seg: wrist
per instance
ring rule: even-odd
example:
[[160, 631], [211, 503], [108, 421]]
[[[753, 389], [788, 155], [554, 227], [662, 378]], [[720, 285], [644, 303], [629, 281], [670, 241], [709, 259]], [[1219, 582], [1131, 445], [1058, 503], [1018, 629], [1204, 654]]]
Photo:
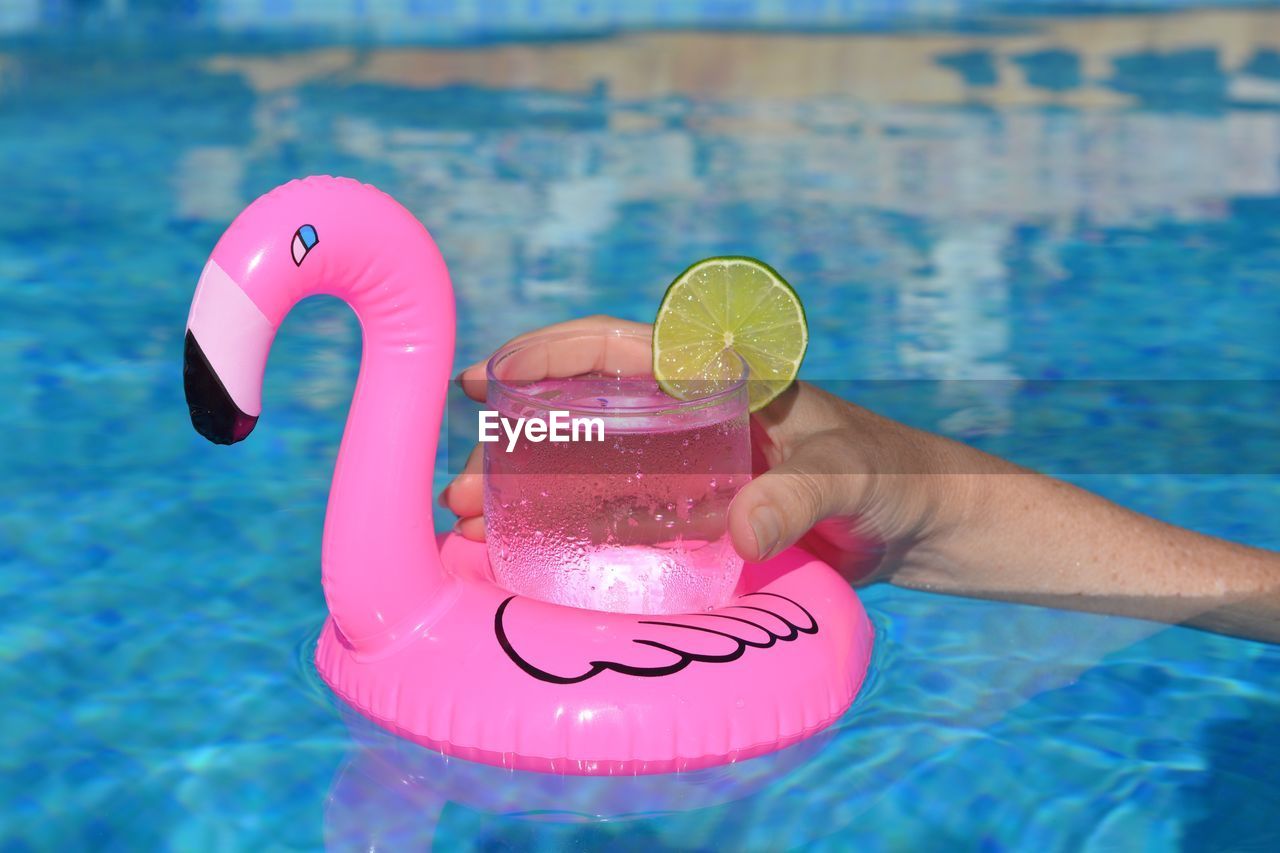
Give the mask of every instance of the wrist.
[[896, 582], [910, 586], [943, 590], [954, 588], [970, 570], [969, 564], [982, 552], [982, 543], [997, 535], [998, 520], [1005, 498], [995, 483], [1008, 478], [999, 475], [1022, 470], [963, 444], [930, 436], [934, 440], [924, 451], [928, 461], [921, 475], [913, 476], [923, 508], [917, 530], [903, 554], [898, 568]]

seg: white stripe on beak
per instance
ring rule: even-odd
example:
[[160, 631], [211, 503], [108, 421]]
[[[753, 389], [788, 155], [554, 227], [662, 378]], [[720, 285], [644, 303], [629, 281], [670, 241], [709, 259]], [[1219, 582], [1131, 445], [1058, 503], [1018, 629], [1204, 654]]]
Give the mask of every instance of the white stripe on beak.
[[210, 260], [204, 268], [193, 301], [187, 325], [223, 386], [241, 412], [256, 417], [261, 414], [261, 390], [267, 357], [276, 329], [234, 280], [214, 261]]

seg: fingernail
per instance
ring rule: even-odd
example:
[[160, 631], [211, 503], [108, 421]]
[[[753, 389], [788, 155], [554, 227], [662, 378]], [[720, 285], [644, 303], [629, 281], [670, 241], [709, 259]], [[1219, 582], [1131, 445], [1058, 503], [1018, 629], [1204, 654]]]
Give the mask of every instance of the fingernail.
[[449, 487], [447, 487], [441, 491], [437, 497], [436, 504], [442, 507], [447, 507], [447, 496]]
[[777, 513], [770, 507], [766, 505], [758, 507], [752, 511], [749, 520], [757, 541], [758, 560], [762, 561], [770, 557], [779, 540], [781, 529], [780, 521]]

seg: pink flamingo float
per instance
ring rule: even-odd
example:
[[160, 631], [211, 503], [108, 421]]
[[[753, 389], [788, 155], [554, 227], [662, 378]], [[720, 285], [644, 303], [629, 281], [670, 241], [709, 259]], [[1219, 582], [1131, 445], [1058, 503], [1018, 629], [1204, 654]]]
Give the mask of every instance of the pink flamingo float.
[[363, 358], [331, 486], [322, 549], [322, 581], [329, 612], [316, 652], [317, 671], [334, 692], [360, 713], [396, 734], [450, 755], [518, 769], [580, 774], [636, 774], [688, 770], [741, 760], [788, 746], [828, 726], [848, 709], [866, 674], [873, 632], [857, 596], [834, 570], [797, 548], [745, 570], [737, 597], [726, 607], [703, 613], [655, 617], [580, 610], [512, 595], [493, 581], [484, 546], [454, 535], [436, 536], [431, 522], [433, 467], [452, 363], [455, 328], [454, 301], [447, 268], [432, 238], [414, 216], [385, 193], [349, 179], [311, 176], [264, 194], [237, 217], [217, 244], [201, 275], [188, 319], [183, 380], [194, 427], [214, 443], [229, 444], [245, 439], [258, 420], [265, 363], [276, 332], [292, 305], [313, 294], [334, 295], [351, 305], [363, 329]]

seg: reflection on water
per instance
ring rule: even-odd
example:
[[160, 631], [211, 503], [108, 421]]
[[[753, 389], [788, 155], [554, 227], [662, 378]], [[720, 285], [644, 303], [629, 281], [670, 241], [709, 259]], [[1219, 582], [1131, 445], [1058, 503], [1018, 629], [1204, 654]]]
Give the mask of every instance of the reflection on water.
[[822, 734], [779, 753], [736, 765], [674, 775], [588, 777], [519, 772], [449, 758], [393, 737], [345, 707], [340, 710], [355, 742], [333, 781], [325, 808], [325, 842], [332, 849], [422, 849], [467, 838], [478, 844], [522, 846], [535, 839], [551, 848], [568, 846], [611, 847], [638, 834], [652, 843], [713, 849], [742, 834], [742, 827], [718, 826], [715, 818], [748, 813], [746, 801], [795, 773], [831, 742], [832, 733]]
[[[400, 197], [436, 232], [462, 285], [464, 318], [495, 297], [529, 309], [487, 322], [485, 346], [556, 315], [537, 306], [628, 293], [637, 281], [653, 292], [697, 250], [731, 249], [744, 235], [803, 283], [873, 288], [897, 310], [863, 316], [873, 336], [885, 325], [896, 350], [872, 365], [878, 375], [1006, 379], [1025, 374], [1003, 354], [1012, 342], [1002, 253], [1028, 247], [1047, 284], [1069, 277], [1066, 254], [1104, 229], [1146, 227], [1156, 222], [1210, 222], [1232, 216], [1228, 200], [1276, 195], [1280, 187], [1280, 92], [1270, 59], [1280, 41], [1276, 16], [1225, 14], [1055, 22], [1028, 35], [918, 38], [727, 35], [632, 36], [618, 41], [444, 49], [320, 50], [282, 56], [218, 56], [202, 63], [214, 73], [236, 76], [255, 93], [248, 140], [234, 147], [195, 146], [176, 163], [179, 211], [218, 223], [262, 187], [247, 177], [326, 147], [339, 160], [386, 174]], [[998, 430], [1008, 412], [994, 399], [957, 418], [957, 430]], [[810, 371], [845, 378], [849, 368], [819, 351]], [[614, 288], [617, 247], [634, 259], [627, 286]], [[982, 54], [999, 73], [991, 80], [955, 58]], [[904, 233], [892, 223], [904, 217], [919, 224]], [[1137, 109], [1168, 90], [1179, 95]]]
[[[935, 848], [974, 840], [1032, 849], [1141, 848], [1275, 837], [1273, 817], [1247, 804], [1277, 795], [1249, 771], [1280, 761], [1266, 696], [1280, 673], [1276, 649], [1121, 620], [871, 588], [865, 600], [883, 631], [876, 687], [813, 755], [755, 776], [757, 765], [657, 786], [624, 831], [515, 815], [539, 784], [466, 765], [414, 765], [415, 782], [388, 795], [386, 768], [362, 751], [289, 653], [324, 614], [316, 570], [328, 479], [359, 352], [357, 321], [331, 299], [302, 306], [286, 321], [268, 368], [264, 418], [252, 439], [230, 450], [203, 445], [187, 425], [179, 380], [182, 325], [200, 266], [230, 217], [259, 193], [300, 173], [347, 173], [389, 189], [432, 229], [450, 265], [459, 296], [459, 362], [471, 362], [531, 326], [598, 311], [647, 320], [669, 277], [702, 255], [750, 252], [771, 261], [802, 290], [813, 334], [805, 375], [835, 382], [887, 413], [1018, 455], [1027, 413], [1044, 428], [1033, 458], [1131, 506], [1216, 534], [1276, 547], [1280, 480], [1237, 462], [1244, 449], [1274, 461], [1274, 381], [1280, 377], [1280, 14], [1257, 10], [1019, 20], [969, 32], [801, 34], [667, 32], [447, 47], [296, 47], [200, 38], [8, 43], [0, 51], [0, 427], [1, 685], [6, 701], [0, 833], [43, 847], [318, 847], [324, 833], [387, 829], [504, 844], [675, 847]], [[617, 812], [586, 783], [564, 795], [577, 819]], [[1101, 425], [1127, 413], [1123, 447], [1154, 450], [1123, 468]], [[1206, 464], [1169, 435], [1196, 437], [1203, 417], [1220, 440]], [[475, 422], [450, 418], [448, 450], [466, 450]], [[421, 781], [440, 813], [414, 823]], [[1110, 380], [1195, 380], [1160, 391]], [[352, 760], [326, 808], [322, 793], [344, 759]], [[73, 4], [106, 16], [135, 5]]]
[[[1104, 230], [1221, 221], [1233, 215], [1228, 200], [1280, 193], [1280, 82], [1276, 82], [1280, 19], [1265, 13], [1056, 21], [1012, 35], [899, 39], [877, 36], [652, 35], [600, 42], [361, 52], [329, 48], [282, 56], [220, 55], [202, 63], [211, 72], [237, 77], [254, 93], [247, 140], [238, 146], [193, 146], [175, 164], [179, 215], [221, 224], [262, 187], [246, 177], [294, 161], [318, 144], [364, 169], [375, 162], [402, 200], [432, 227], [458, 280], [462, 318], [485, 317], [481, 335], [463, 334], [464, 358], [475, 358], [507, 337], [573, 313], [560, 306], [579, 304], [647, 320], [644, 305], [629, 298], [638, 288], [655, 296], [666, 278], [698, 254], [743, 250], [765, 255], [805, 287], [867, 291], [856, 331], [839, 312], [816, 311], [823, 337], [807, 365], [808, 376], [1001, 380], [1106, 372], [1091, 359], [1068, 369], [1008, 352], [1018, 344], [1006, 256], [1024, 251], [1042, 286], [1069, 282], [1072, 251]], [[959, 436], [1005, 435], [1011, 423], [1016, 382], [943, 384], [936, 403], [951, 412], [927, 426]], [[1165, 281], [1109, 281], [1096, 283], [1132, 297], [1136, 313], [1154, 311], [1147, 295]], [[1196, 359], [1161, 378], [1231, 375], [1219, 361]], [[858, 336], [880, 345], [869, 364], [849, 365], [847, 341]], [[1207, 330], [1228, 350], [1226, 323]], [[1145, 372], [1121, 353], [1124, 375]], [[493, 300], [522, 309], [491, 315]], [[1159, 323], [1185, 322], [1172, 311]]]
[[898, 352], [903, 371], [910, 378], [925, 377], [946, 380], [985, 380], [941, 383], [938, 403], [953, 411], [938, 423], [939, 428], [958, 435], [1005, 434], [1011, 421], [1010, 398], [1017, 388], [1012, 367], [1003, 359], [1011, 341], [1008, 280], [1001, 256], [1008, 229], [993, 221], [954, 225], [938, 239], [930, 252], [926, 272], [903, 281], [898, 301], [901, 336]]

